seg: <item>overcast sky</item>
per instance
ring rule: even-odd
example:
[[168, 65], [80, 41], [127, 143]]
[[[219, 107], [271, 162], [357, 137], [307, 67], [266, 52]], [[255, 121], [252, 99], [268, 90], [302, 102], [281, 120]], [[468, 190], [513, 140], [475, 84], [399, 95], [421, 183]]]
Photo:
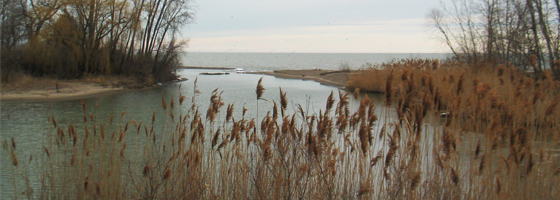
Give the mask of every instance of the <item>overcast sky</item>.
[[187, 52], [261, 52], [332, 53], [426, 53], [449, 52], [446, 48], [433, 37], [433, 30], [429, 29], [425, 18], [429, 10], [440, 5], [439, 0], [197, 0], [193, 4], [196, 15], [195, 23], [189, 25], [182, 32], [183, 37], [191, 38]]

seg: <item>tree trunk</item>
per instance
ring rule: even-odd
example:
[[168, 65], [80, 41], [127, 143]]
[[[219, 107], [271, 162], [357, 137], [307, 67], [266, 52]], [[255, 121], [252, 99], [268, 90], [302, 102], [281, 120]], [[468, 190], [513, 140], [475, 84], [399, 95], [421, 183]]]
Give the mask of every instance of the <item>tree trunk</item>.
[[542, 7], [542, 1], [540, 0], [536, 0], [537, 2], [537, 10], [539, 14], [539, 19], [541, 30], [543, 33], [544, 34], [547, 46], [549, 59], [549, 65], [552, 69], [554, 58], [554, 53], [552, 49], [552, 41], [550, 35], [550, 34]]
[[538, 26], [536, 21], [535, 12], [533, 4], [533, 0], [527, 0], [527, 6], [528, 6], [531, 17], [531, 28], [533, 32], [536, 49], [534, 50], [538, 60], [537, 69], [540, 71], [542, 71], [542, 64], [541, 60], [542, 56], [541, 50], [537, 27]]

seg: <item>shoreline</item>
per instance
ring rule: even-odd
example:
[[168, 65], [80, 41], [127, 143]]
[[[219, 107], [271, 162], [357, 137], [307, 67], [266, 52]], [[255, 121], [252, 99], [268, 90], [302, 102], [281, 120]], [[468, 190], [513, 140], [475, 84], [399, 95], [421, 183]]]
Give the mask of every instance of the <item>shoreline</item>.
[[10, 84], [2, 84], [1, 89], [0, 101], [2, 104], [25, 103], [33, 103], [50, 102], [76, 100], [92, 98], [112, 95], [141, 90], [151, 89], [161, 87], [161, 85], [146, 86], [139, 84], [133, 80], [121, 77], [90, 77], [82, 79], [72, 80], [56, 80], [48, 78], [36, 78], [23, 76], [20, 80]]
[[181, 69], [200, 69], [217, 70], [233, 70], [237, 68], [227, 67], [208, 67], [192, 66], [182, 66], [178, 68]]
[[[17, 94], [2, 94], [0, 99], [0, 103], [4, 104], [23, 103], [40, 103], [49, 102], [66, 101], [86, 99], [113, 95], [131, 92], [137, 91], [154, 89], [165, 86], [165, 84], [161, 85], [157, 85], [134, 89], [124, 88], [106, 88], [101, 86], [97, 89], [77, 92], [75, 93], [60, 93], [38, 94], [27, 94], [23, 93]], [[30, 91], [33, 92], [39, 92], [37, 91]]]
[[25, 92], [19, 93], [3, 93], [1, 96], [0, 101], [2, 104], [7, 103], [37, 103], [48, 102], [65, 101], [85, 99], [97, 97], [106, 96], [141, 90], [156, 88], [158, 86], [147, 87], [139, 89], [115, 88], [108, 88], [100, 86], [94, 86], [94, 87], [85, 89], [80, 87], [81, 91], [80, 90], [73, 92], [57, 92], [54, 90], [33, 90]]
[[[120, 87], [113, 87], [106, 85], [93, 83], [83, 80], [59, 81], [59, 93], [55, 88], [55, 84], [50, 80], [46, 81], [39, 78], [30, 80], [23, 86], [12, 86], [2, 85], [0, 100], [1, 104], [18, 103], [28, 103], [43, 102], [64, 101], [75, 100], [105, 96], [141, 90], [152, 89], [163, 86], [157, 85], [135, 89]], [[345, 89], [349, 76], [354, 73], [350, 71], [327, 70], [316, 69], [312, 70], [280, 70], [268, 71], [242, 72], [246, 74], [259, 74], [273, 76], [277, 78], [290, 79], [310, 80], [325, 85]], [[182, 69], [231, 69], [233, 68], [201, 67], [182, 67]]]
[[[262, 71], [245, 71], [240, 73], [249, 74], [259, 74], [273, 76], [277, 78], [289, 79], [311, 80], [321, 84], [335, 87], [342, 88], [346, 87], [349, 77], [356, 71], [354, 70], [350, 71], [336, 70], [310, 69], [301, 69], [293, 70], [288, 69], [284, 70]], [[190, 66], [182, 66], [181, 69], [195, 69], [218, 70], [233, 70], [237, 68], [229, 67], [212, 67]]]
[[281, 70], [267, 71], [247, 72], [244, 73], [251, 74], [260, 74], [273, 76], [277, 78], [290, 79], [311, 80], [317, 82], [321, 84], [335, 87], [340, 88], [345, 88], [347, 82], [349, 78], [353, 73], [352, 71], [326, 70], [317, 69], [315, 70]]

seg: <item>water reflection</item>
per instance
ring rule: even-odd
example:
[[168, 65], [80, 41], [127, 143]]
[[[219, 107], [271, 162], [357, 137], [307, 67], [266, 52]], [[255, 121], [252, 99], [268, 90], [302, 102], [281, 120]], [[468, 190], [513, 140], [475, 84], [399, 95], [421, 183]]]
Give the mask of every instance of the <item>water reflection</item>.
[[[171, 99], [174, 99], [177, 116], [188, 112], [193, 98], [201, 113], [206, 113], [213, 90], [217, 89], [226, 105], [222, 109], [224, 115], [227, 104], [231, 103], [235, 104], [234, 118], [240, 119], [243, 106], [248, 109], [246, 118], [256, 117], [257, 103], [255, 91], [258, 80], [263, 76], [263, 85], [265, 89], [263, 97], [267, 101], [259, 100], [259, 118], [265, 116], [272, 106], [272, 102], [280, 102], [279, 88], [286, 92], [289, 103], [288, 108], [289, 114], [294, 112], [296, 105], [301, 104], [303, 108], [312, 113], [319, 113], [321, 109], [324, 110], [327, 97], [333, 91], [337, 94], [337, 88], [323, 85], [315, 82], [289, 79], [281, 79], [270, 76], [231, 73], [230, 75], [214, 76], [199, 76], [199, 73], [209, 70], [183, 70], [178, 74], [190, 80], [184, 82], [167, 84], [163, 87], [135, 91], [94, 98], [85, 99], [86, 106], [86, 114], [89, 119], [92, 115], [103, 123], [109, 123], [112, 114], [115, 123], [122, 126], [130, 120], [147, 123], [151, 122], [154, 111], [156, 116], [166, 116], [161, 108], [162, 104], [162, 95], [169, 105]], [[79, 134], [83, 134], [83, 113], [81, 100], [72, 100], [70, 101], [42, 102], [38, 103], [1, 103], [1, 139], [15, 138], [18, 146], [16, 152], [20, 161], [19, 173], [13, 170], [10, 159], [5, 152], [2, 152], [1, 161], [1, 193], [3, 197], [13, 196], [13, 173], [20, 175], [22, 171], [28, 171], [27, 177], [29, 177], [32, 188], [40, 188], [40, 162], [31, 162], [29, 158], [33, 154], [43, 153], [43, 148], [49, 144], [47, 135], [57, 131], [49, 120], [49, 116], [53, 115], [61, 127], [67, 127], [69, 123], [74, 125]], [[180, 107], [178, 101], [180, 94], [186, 96], [186, 102]], [[359, 102], [351, 98], [351, 108], [357, 109]], [[196, 89], [193, 82], [198, 78]], [[23, 189], [24, 184], [16, 186]], [[377, 97], [378, 105], [382, 104]], [[223, 116], [217, 120], [223, 120]], [[129, 145], [131, 149], [136, 148]], [[124, 110], [124, 115], [121, 119]]]

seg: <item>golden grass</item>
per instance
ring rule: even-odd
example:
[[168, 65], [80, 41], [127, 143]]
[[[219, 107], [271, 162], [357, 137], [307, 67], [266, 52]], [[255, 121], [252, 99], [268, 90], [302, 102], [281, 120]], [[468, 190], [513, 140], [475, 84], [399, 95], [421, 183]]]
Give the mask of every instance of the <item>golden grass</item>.
[[13, 90], [21, 90], [25, 91], [30, 90], [35, 88], [38, 89], [54, 89], [56, 85], [56, 81], [55, 79], [47, 78], [38, 78], [22, 73], [15, 73], [10, 76], [10, 81], [7, 83], [2, 82], [2, 90], [10, 91]]
[[[245, 118], [245, 107], [241, 117], [231, 117], [235, 106], [230, 103], [225, 109], [218, 90], [214, 91], [206, 115], [202, 115], [197, 105], [185, 106], [189, 111], [173, 109], [173, 100], [162, 99], [162, 109], [166, 114], [156, 118], [155, 111], [151, 122], [123, 121], [122, 117], [113, 123], [96, 117], [93, 111], [84, 110], [84, 124], [61, 128], [54, 116], [50, 118], [54, 134], [49, 134], [50, 142], [44, 145], [44, 152], [35, 153], [35, 159], [42, 167], [41, 189], [35, 193], [39, 198], [68, 199], [373, 199], [557, 199], [560, 194], [560, 142], [559, 85], [546, 74], [537, 79], [528, 78], [512, 69], [501, 65], [497, 69], [483, 68], [475, 71], [443, 62], [423, 61], [411, 61], [388, 69], [365, 73], [392, 75], [370, 87], [393, 91], [385, 99], [386, 104], [394, 107], [378, 107], [367, 96], [357, 105], [349, 105], [349, 93], [338, 92], [338, 99], [333, 92], [328, 98], [325, 109], [318, 114], [306, 113], [300, 105], [297, 111], [285, 112], [287, 100], [282, 90], [279, 95], [280, 106], [275, 105], [265, 117], [254, 119]], [[23, 169], [18, 161], [25, 155], [17, 155], [16, 142], [4, 140], [3, 146], [13, 159], [14, 182], [25, 182], [19, 175]], [[184, 96], [179, 95], [179, 107], [183, 107]], [[256, 93], [263, 92], [264, 88], [257, 87]], [[374, 90], [360, 87], [361, 92]], [[22, 188], [16, 188], [15, 194], [20, 194]], [[439, 115], [442, 111], [446, 112], [445, 119]], [[158, 122], [165, 128], [159, 131]], [[351, 112], [351, 107], [357, 107], [356, 112]]]

